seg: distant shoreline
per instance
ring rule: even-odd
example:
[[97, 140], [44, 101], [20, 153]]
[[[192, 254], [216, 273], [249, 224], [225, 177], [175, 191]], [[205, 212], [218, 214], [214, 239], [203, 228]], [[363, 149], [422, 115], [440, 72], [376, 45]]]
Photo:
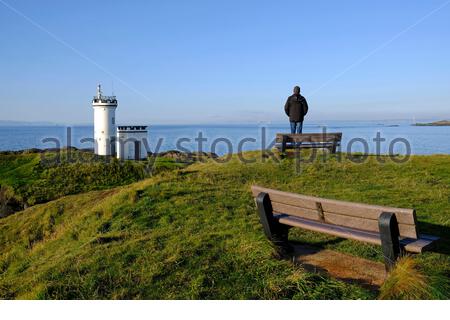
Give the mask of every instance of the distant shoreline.
[[440, 120], [442, 121], [438, 121], [429, 123], [418, 123], [412, 125], [414, 126], [450, 126], [450, 120]]

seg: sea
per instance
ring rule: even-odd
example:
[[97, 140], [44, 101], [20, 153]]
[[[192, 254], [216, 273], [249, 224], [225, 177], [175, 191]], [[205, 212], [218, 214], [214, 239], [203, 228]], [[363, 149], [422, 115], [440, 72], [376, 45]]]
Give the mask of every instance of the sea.
[[[415, 154], [419, 155], [434, 154], [450, 154], [450, 126], [413, 126], [411, 121], [402, 120], [394, 121], [305, 121], [303, 133], [342, 132], [341, 152], [353, 152], [389, 154]], [[289, 123], [223, 124], [193, 125], [148, 125], [148, 151], [157, 152], [176, 150], [194, 152], [198, 151], [211, 152], [221, 155], [243, 151], [268, 149], [272, 148], [276, 134], [289, 132]], [[79, 148], [93, 148], [93, 126], [34, 125], [5, 125], [0, 127], [0, 151], [10, 151], [34, 148], [57, 148], [67, 146], [73, 146]]]

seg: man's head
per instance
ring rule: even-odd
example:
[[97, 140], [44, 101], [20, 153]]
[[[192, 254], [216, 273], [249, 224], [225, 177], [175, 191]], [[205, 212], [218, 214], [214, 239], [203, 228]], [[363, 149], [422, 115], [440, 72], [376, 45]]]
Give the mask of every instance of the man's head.
[[293, 90], [293, 92], [295, 95], [299, 95], [300, 93], [300, 87], [299, 86], [295, 86]]

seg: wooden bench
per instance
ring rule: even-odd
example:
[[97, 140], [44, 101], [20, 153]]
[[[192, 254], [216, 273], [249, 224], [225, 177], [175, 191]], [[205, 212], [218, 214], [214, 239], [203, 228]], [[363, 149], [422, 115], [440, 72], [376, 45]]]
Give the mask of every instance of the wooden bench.
[[324, 148], [330, 150], [331, 153], [336, 153], [336, 148], [340, 145], [342, 137], [342, 133], [338, 132], [339, 133], [315, 133], [293, 134], [288, 134], [278, 133], [276, 136], [276, 141], [275, 147], [279, 149], [283, 154], [287, 149], [302, 148]]
[[288, 232], [290, 227], [298, 227], [304, 229], [382, 246], [387, 272], [392, 268], [399, 255], [403, 252], [419, 253], [431, 249], [438, 237], [418, 234], [415, 210], [363, 204], [315, 197], [280, 191], [252, 185], [251, 190], [255, 198], [261, 222], [266, 236], [276, 245], [281, 248], [289, 247], [288, 240]]

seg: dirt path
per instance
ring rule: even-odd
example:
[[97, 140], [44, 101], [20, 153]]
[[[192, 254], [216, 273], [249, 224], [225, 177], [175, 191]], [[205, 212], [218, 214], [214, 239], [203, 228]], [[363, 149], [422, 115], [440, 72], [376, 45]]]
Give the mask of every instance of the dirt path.
[[347, 282], [356, 283], [375, 291], [379, 289], [385, 278], [385, 269], [384, 264], [342, 253], [326, 249], [320, 249], [304, 245], [295, 244], [293, 261], [301, 265], [307, 270], [311, 272], [325, 273], [333, 277]]

